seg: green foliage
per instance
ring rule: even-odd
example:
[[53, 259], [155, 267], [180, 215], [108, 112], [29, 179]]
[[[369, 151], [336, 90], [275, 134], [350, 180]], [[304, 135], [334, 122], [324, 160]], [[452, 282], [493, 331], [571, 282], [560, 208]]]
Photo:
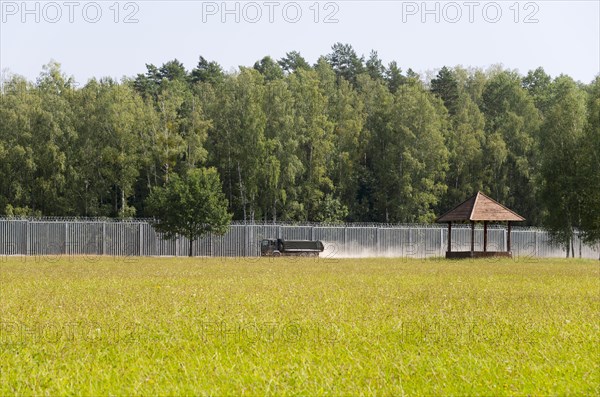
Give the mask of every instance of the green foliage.
[[79, 132], [74, 150], [70, 155], [78, 165], [69, 190], [76, 195], [78, 212], [88, 216], [109, 216], [130, 217], [136, 215], [136, 209], [129, 201], [134, 195], [135, 184], [138, 179], [142, 162], [141, 158], [143, 146], [138, 143], [144, 140], [147, 126], [146, 109], [140, 96], [128, 85], [120, 85], [111, 80], [101, 81], [91, 80], [78, 94], [75, 110], [77, 117], [76, 127]]
[[539, 67], [534, 71], [529, 71], [527, 75], [522, 80], [522, 84], [534, 100], [537, 108], [544, 114], [547, 110], [548, 102], [550, 99], [552, 84], [552, 78], [547, 74], [545, 72], [543, 68]]
[[194, 241], [210, 233], [220, 235], [227, 232], [232, 217], [227, 211], [227, 201], [221, 190], [221, 186], [217, 171], [213, 168], [201, 168], [190, 170], [182, 177], [174, 175], [164, 187], [154, 187], [147, 199], [147, 210], [148, 214], [158, 219], [154, 227], [168, 239], [172, 239], [180, 235], [187, 237], [189, 241], [189, 256], [192, 256], [192, 245]]
[[5, 215], [9, 217], [40, 217], [42, 212], [38, 211], [34, 211], [27, 207], [14, 207], [10, 204], [7, 204], [5, 208]]
[[332, 46], [332, 52], [326, 56], [327, 61], [330, 63], [337, 76], [355, 84], [357, 77], [365, 70], [364, 61], [364, 57], [358, 57], [358, 56], [353, 48], [350, 44], [343, 44], [338, 42]]
[[327, 98], [321, 88], [317, 72], [312, 70], [300, 70], [289, 77], [289, 89], [295, 104], [295, 110], [293, 116], [293, 128], [298, 140], [298, 156], [304, 167], [304, 171], [298, 182], [299, 187], [298, 194], [300, 205], [293, 209], [300, 220], [312, 220], [317, 214], [317, 203], [324, 198], [325, 193], [334, 191], [333, 183], [328, 172], [331, 165], [331, 154], [333, 150], [333, 123], [327, 118]]
[[269, 81], [278, 79], [283, 78], [283, 71], [278, 63], [273, 60], [270, 56], [265, 56], [264, 58], [254, 64], [254, 68], [261, 73], [264, 77], [266, 81]]
[[417, 85], [401, 85], [395, 96], [391, 94], [382, 82], [362, 78], [359, 83], [364, 94], [367, 114], [366, 127], [369, 135], [368, 168], [372, 170], [372, 200], [369, 204], [372, 208], [372, 216], [379, 222], [424, 222], [431, 221], [436, 217], [432, 209], [446, 190], [444, 180], [447, 167], [448, 152], [443, 140], [446, 126], [446, 114], [441, 103]]
[[456, 103], [458, 99], [459, 93], [458, 83], [451, 70], [444, 66], [438, 73], [435, 79], [431, 80], [431, 92], [433, 93], [442, 99], [447, 110], [453, 116], [456, 112]]
[[533, 169], [536, 165], [534, 143], [541, 124], [540, 115], [532, 99], [521, 85], [521, 79], [517, 74], [507, 71], [499, 71], [486, 84], [482, 97], [483, 102], [482, 108], [485, 118], [485, 132], [487, 140], [483, 150], [485, 160], [484, 165], [484, 185], [493, 197], [522, 215], [531, 223], [535, 224], [539, 222], [538, 208], [536, 201]]
[[384, 78], [385, 68], [382, 61], [379, 57], [377, 51], [372, 50], [368, 59], [365, 64], [365, 68], [368, 74], [374, 79], [380, 79]]
[[265, 84], [263, 76], [256, 70], [243, 68], [240, 73], [227, 79], [215, 87], [215, 93], [214, 102], [207, 107], [207, 113], [213, 122], [208, 134], [209, 163], [218, 168], [231, 209], [237, 219], [255, 219], [258, 204], [259, 186], [262, 175], [267, 171], [262, 165], [266, 152], [266, 141], [265, 137], [266, 119], [264, 106]]
[[307, 61], [303, 58], [299, 52], [295, 51], [287, 52], [286, 56], [280, 60], [278, 62], [284, 72], [288, 73], [292, 73], [300, 69], [310, 69], [310, 66]]
[[[404, 74], [394, 60], [385, 67], [375, 50], [366, 61], [350, 45], [336, 43], [329, 55], [320, 57], [312, 67], [296, 50], [277, 61], [266, 55], [251, 68], [244, 67], [226, 74], [218, 63], [201, 58], [189, 73], [177, 59], [158, 65], [146, 64], [146, 72], [120, 82], [107, 78], [91, 81], [78, 89], [55, 61], [47, 64], [34, 84], [14, 75], [2, 83], [0, 109], [0, 214], [25, 213], [51, 215], [130, 217], [145, 213], [145, 202], [152, 189], [201, 167], [214, 167], [219, 174], [230, 212], [238, 220], [314, 220], [403, 222], [428, 221], [480, 189], [527, 218], [528, 225], [547, 225], [569, 236], [571, 228], [579, 228], [589, 242], [598, 241], [598, 135], [598, 80], [586, 86], [562, 76], [554, 80], [540, 67], [524, 76], [496, 65], [487, 70], [443, 67], [427, 87], [411, 68]], [[565, 215], [565, 206], [575, 213]]]
[[[483, 186], [485, 181], [483, 170], [484, 158], [483, 150], [486, 140], [484, 129], [486, 119], [477, 106], [468, 95], [463, 93], [456, 100], [454, 106], [455, 112], [450, 118], [451, 124], [446, 133], [446, 143], [449, 153], [449, 168], [447, 174], [447, 180], [448, 191], [444, 198], [443, 204], [440, 209], [440, 213], [456, 204], [463, 201], [477, 191], [484, 190]], [[496, 147], [491, 138], [488, 142], [493, 154], [504, 156], [505, 147], [500, 141]]]
[[[359, 218], [360, 207], [357, 202], [360, 186], [360, 176], [364, 169], [362, 162], [367, 150], [367, 139], [363, 133], [367, 115], [359, 94], [352, 88], [349, 82], [343, 81], [335, 87], [329, 87], [327, 92], [331, 92], [329, 96], [328, 118], [333, 122], [334, 126], [333, 136], [334, 148], [331, 154], [331, 166], [330, 173], [334, 188], [332, 193], [348, 208], [347, 215], [352, 211], [352, 218]], [[338, 216], [343, 212], [337, 212]], [[317, 213], [317, 217], [322, 216]]]
[[191, 73], [190, 78], [193, 83], [203, 82], [207, 82], [213, 84], [221, 82], [225, 79], [225, 75], [221, 67], [218, 63], [213, 61], [209, 62], [204, 57], [200, 56], [199, 61], [197, 67], [193, 69]]
[[581, 171], [582, 177], [578, 187], [580, 191], [582, 210], [580, 227], [583, 231], [585, 240], [590, 243], [600, 243], [600, 189], [597, 187], [600, 186], [600, 76], [598, 76], [590, 86], [588, 104], [588, 122], [581, 143], [579, 147], [583, 149]]
[[339, 199], [333, 197], [328, 193], [317, 205], [314, 221], [329, 224], [339, 224], [344, 222], [347, 217], [349, 212], [347, 207], [341, 203]]
[[402, 71], [397, 65], [396, 61], [392, 61], [387, 68], [384, 73], [385, 73], [384, 77], [388, 85], [388, 88], [391, 93], [395, 93], [400, 86], [406, 82], [406, 78], [402, 75]]
[[581, 147], [590, 144], [584, 141], [587, 118], [586, 99], [586, 93], [579, 90], [576, 84], [570, 77], [560, 76], [553, 83], [553, 92], [541, 131], [541, 139], [539, 140], [541, 169], [540, 173], [541, 185], [539, 193], [540, 201], [544, 206], [546, 213], [544, 224], [553, 234], [556, 240], [567, 247], [567, 256], [569, 251], [573, 229], [581, 226], [583, 198], [581, 190], [595, 178], [591, 175], [585, 175], [585, 165], [584, 152]]
[[75, 92], [72, 81], [61, 73], [59, 64], [52, 62], [46, 65], [35, 86], [16, 76], [4, 84], [0, 105], [0, 154], [3, 158], [0, 168], [3, 172], [0, 181], [0, 191], [4, 199], [0, 199], [0, 204], [10, 204], [15, 208], [29, 208], [34, 212], [40, 212], [46, 215], [57, 215], [68, 214], [75, 212], [66, 196], [67, 181], [70, 171], [67, 153], [74, 145], [76, 134], [74, 127], [74, 116], [70, 102]]
[[299, 157], [299, 143], [297, 135], [294, 129], [294, 101], [287, 82], [282, 80], [278, 80], [267, 83], [265, 90], [264, 112], [266, 117], [265, 132], [265, 154], [261, 165], [263, 169], [259, 181], [259, 201], [261, 206], [262, 218], [275, 221], [279, 218], [292, 219], [291, 211], [299, 206], [299, 192], [297, 183], [304, 171], [304, 167]]

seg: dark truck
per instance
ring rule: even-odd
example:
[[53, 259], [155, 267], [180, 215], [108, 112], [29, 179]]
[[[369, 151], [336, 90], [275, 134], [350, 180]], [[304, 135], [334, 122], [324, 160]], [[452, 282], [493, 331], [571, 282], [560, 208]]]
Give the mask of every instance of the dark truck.
[[324, 244], [320, 241], [298, 240], [268, 239], [261, 240], [261, 256], [319, 256], [319, 253], [324, 251]]

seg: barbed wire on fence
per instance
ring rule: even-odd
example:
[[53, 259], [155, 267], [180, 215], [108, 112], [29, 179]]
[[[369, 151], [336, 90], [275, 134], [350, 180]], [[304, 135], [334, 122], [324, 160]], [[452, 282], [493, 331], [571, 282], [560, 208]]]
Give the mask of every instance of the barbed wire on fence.
[[68, 222], [91, 223], [153, 223], [155, 220], [151, 218], [120, 218], [98, 217], [75, 217], [63, 216], [59, 217], [47, 216], [43, 217], [23, 216], [0, 216], [0, 221], [11, 221], [44, 222], [50, 222], [61, 223]]
[[[422, 229], [435, 229], [446, 228], [445, 224], [437, 223], [389, 223], [367, 222], [350, 222], [334, 223], [320, 222], [298, 221], [267, 221], [255, 220], [249, 221], [235, 220], [231, 222], [231, 226], [265, 226], [298, 227], [335, 228], [370, 228], [413, 229], [417, 228]], [[22, 221], [42, 223], [48, 222], [53, 223], [109, 223], [140, 224], [138, 223], [152, 224], [158, 222], [155, 218], [120, 218], [98, 217], [56, 217], [48, 216], [42, 217], [16, 216], [10, 217], [4, 216], [0, 216], [0, 221]], [[547, 231], [545, 229], [534, 226], [512, 226], [513, 230]], [[454, 223], [452, 228], [471, 228], [470, 223]], [[500, 224], [488, 224], [488, 229], [503, 229], [507, 226]], [[483, 230], [483, 225], [476, 225], [475, 230]]]

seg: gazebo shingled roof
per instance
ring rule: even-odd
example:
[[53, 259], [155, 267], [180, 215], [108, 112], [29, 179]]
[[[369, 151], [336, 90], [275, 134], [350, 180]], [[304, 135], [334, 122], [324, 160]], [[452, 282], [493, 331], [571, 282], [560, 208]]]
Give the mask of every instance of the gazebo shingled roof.
[[437, 222], [449, 222], [472, 221], [524, 221], [525, 219], [511, 210], [480, 192], [474, 195], [441, 216], [437, 220]]

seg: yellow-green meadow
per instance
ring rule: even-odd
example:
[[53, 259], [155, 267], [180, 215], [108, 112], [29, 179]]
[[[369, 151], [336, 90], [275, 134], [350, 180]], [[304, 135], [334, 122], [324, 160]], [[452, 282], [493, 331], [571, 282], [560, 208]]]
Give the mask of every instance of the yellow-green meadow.
[[5, 258], [0, 259], [0, 395], [477, 395], [598, 395], [600, 391], [600, 262], [591, 260], [464, 260], [351, 259], [163, 258]]

